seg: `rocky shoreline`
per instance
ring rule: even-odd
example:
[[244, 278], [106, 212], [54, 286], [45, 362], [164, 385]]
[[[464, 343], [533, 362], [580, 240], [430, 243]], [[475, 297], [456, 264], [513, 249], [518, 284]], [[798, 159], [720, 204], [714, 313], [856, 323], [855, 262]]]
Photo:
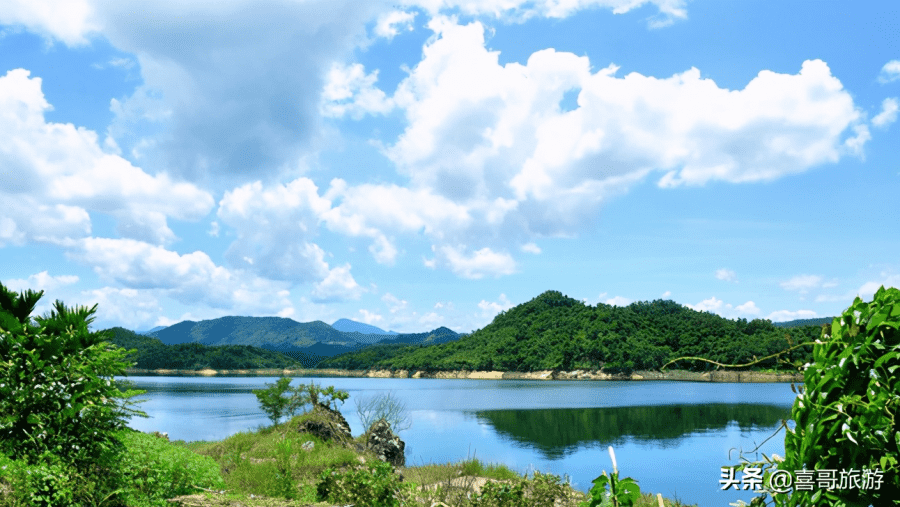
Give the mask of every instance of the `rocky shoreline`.
[[126, 370], [126, 375], [216, 376], [280, 376], [313, 377], [404, 378], [461, 379], [532, 380], [611, 380], [615, 381], [668, 380], [703, 382], [803, 382], [803, 374], [737, 371], [690, 372], [685, 370], [653, 371], [636, 371], [630, 374], [609, 374], [596, 370], [554, 371], [550, 370], [530, 372], [476, 371], [463, 370], [430, 372], [402, 370], [393, 371], [387, 370], [290, 369], [222, 370], [205, 369], [201, 370], [177, 370], [163, 369], [151, 370], [131, 368]]

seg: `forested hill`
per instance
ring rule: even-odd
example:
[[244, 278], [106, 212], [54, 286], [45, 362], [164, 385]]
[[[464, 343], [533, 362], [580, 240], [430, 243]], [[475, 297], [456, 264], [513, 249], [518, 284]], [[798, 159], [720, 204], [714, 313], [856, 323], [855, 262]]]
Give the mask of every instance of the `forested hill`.
[[138, 334], [119, 326], [106, 330], [110, 336], [110, 342], [128, 350], [135, 349], [136, 353], [129, 355], [128, 360], [133, 361], [135, 368], [148, 369], [164, 369], [199, 370], [209, 368], [219, 370], [282, 368], [310, 368], [321, 358], [305, 356], [297, 352], [294, 359], [282, 353], [246, 345], [207, 346], [197, 342], [167, 345], [155, 338]]
[[[788, 348], [788, 337], [795, 344], [813, 340], [821, 335], [821, 326], [815, 325], [780, 329], [767, 320], [730, 320], [711, 313], [699, 312], [670, 301], [637, 302], [623, 308], [601, 304], [591, 306], [555, 291], [548, 291], [533, 299], [499, 314], [488, 326], [458, 340], [436, 345], [379, 345], [326, 359], [318, 365], [323, 368], [434, 370], [483, 370], [520, 371], [592, 369], [601, 368], [605, 371], [656, 370], [671, 359], [683, 356], [699, 356], [726, 364], [743, 364]], [[801, 364], [811, 360], [810, 347], [803, 347], [781, 357]], [[716, 368], [706, 362], [684, 361], [674, 367], [695, 370]], [[776, 360], [769, 360], [758, 367], [773, 368]]]

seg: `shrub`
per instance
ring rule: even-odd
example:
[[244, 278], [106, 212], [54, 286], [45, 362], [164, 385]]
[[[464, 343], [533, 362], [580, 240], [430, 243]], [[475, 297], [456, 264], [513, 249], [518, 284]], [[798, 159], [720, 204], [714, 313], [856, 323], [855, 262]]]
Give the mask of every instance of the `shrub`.
[[[18, 462], [20, 467], [33, 467], [43, 479], [40, 488], [63, 488], [67, 482], [62, 469], [71, 477], [93, 477], [113, 489], [122, 447], [114, 434], [125, 428], [129, 415], [147, 415], [128, 407], [133, 403], [126, 400], [141, 392], [130, 390], [122, 392], [112, 380], [115, 375], [122, 375], [129, 364], [124, 359], [127, 352], [106, 342], [107, 334], [88, 330], [97, 306], [69, 308], [57, 300], [48, 316], [31, 318], [31, 313], [44, 292], [27, 291], [17, 294], [0, 284], [0, 452]], [[38, 505], [50, 505], [54, 494], [65, 495], [64, 488], [41, 495]]]
[[412, 493], [413, 485], [401, 483], [400, 477], [394, 473], [391, 465], [378, 460], [369, 463], [366, 467], [355, 467], [343, 472], [338, 472], [330, 468], [323, 471], [317, 486], [317, 494], [320, 500], [341, 503], [349, 503], [374, 507], [396, 507], [401, 505], [401, 500], [409, 498]]
[[792, 410], [792, 418], [796, 423], [795, 430], [788, 430], [785, 439], [785, 459], [777, 468], [792, 471], [805, 469], [858, 470], [882, 470], [884, 482], [879, 489], [846, 489], [803, 491], [772, 495], [778, 505], [818, 505], [826, 502], [830, 505], [900, 505], [900, 479], [898, 463], [900, 459], [900, 422], [897, 417], [900, 398], [900, 289], [881, 287], [869, 304], [859, 298], [823, 332], [822, 339], [814, 346], [813, 359], [804, 372], [805, 389], [798, 395]]
[[355, 399], [356, 410], [365, 431], [368, 431], [374, 422], [384, 419], [395, 433], [409, 428], [411, 424], [408, 412], [404, 403], [393, 395], [392, 391], [368, 397], [359, 397]]
[[311, 404], [314, 408], [318, 403], [333, 404], [336, 410], [337, 401], [343, 402], [349, 397], [348, 392], [337, 390], [332, 386], [322, 388], [312, 382], [294, 387], [290, 387], [291, 379], [287, 377], [282, 377], [273, 384], [265, 384], [268, 388], [251, 391], [256, 395], [262, 409], [272, 421], [273, 425], [277, 425], [284, 415], [293, 416], [305, 406]]
[[210, 457], [197, 454], [184, 447], [177, 446], [161, 438], [135, 431], [125, 430], [119, 436], [126, 449], [122, 462], [121, 469], [127, 486], [123, 495], [128, 505], [135, 507], [159, 507], [171, 505], [165, 500], [177, 496], [197, 493], [197, 486], [208, 489], [224, 489], [225, 485], [219, 471], [219, 465]]

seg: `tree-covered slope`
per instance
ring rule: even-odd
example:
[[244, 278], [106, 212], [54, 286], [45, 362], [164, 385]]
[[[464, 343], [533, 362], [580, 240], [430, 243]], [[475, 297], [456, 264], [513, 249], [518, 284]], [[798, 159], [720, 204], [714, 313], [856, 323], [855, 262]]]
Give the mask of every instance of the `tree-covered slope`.
[[219, 370], [275, 368], [311, 368], [321, 359], [296, 353], [289, 357], [282, 353], [246, 345], [207, 346], [197, 342], [168, 345], [156, 338], [140, 335], [120, 327], [115, 327], [106, 331], [110, 334], [110, 342], [126, 349], [136, 349], [135, 353], [130, 355], [128, 359], [135, 362], [134, 368], [149, 369], [169, 369], [198, 370], [208, 368]]
[[[695, 311], [671, 301], [638, 302], [623, 308], [601, 304], [590, 306], [555, 291], [548, 291], [533, 299], [498, 315], [490, 325], [455, 341], [429, 346], [411, 346], [395, 349], [373, 348], [332, 358], [325, 365], [353, 364], [360, 368], [377, 368], [419, 370], [489, 370], [518, 371], [590, 369], [600, 368], [613, 372], [640, 369], [658, 369], [669, 360], [682, 356], [699, 356], [726, 364], [740, 364], [789, 348], [788, 338], [795, 344], [817, 338], [821, 331], [819, 325], [779, 329], [767, 320], [729, 320], [714, 314]], [[804, 347], [782, 357], [793, 361], [807, 362], [810, 353]], [[712, 365], [702, 362], [684, 362], [677, 367], [699, 370], [711, 369]], [[758, 366], [773, 367], [774, 359]]]

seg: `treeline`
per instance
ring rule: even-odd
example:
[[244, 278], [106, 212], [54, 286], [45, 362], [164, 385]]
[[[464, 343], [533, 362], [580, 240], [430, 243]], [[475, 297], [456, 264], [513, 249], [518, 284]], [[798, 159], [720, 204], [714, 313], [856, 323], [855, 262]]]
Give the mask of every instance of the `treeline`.
[[[658, 370], [669, 360], [684, 356], [702, 357], [725, 364], [744, 364], [786, 349], [795, 344], [814, 340], [821, 335], [821, 325], [779, 328], [767, 320], [726, 319], [714, 314], [696, 311], [668, 300], [634, 303], [623, 308], [602, 304], [591, 306], [555, 291], [547, 291], [534, 299], [498, 315], [491, 324], [456, 341], [430, 346], [376, 346], [326, 359], [319, 363], [319, 368], [414, 370], [432, 371], [451, 370], [483, 370], [517, 371], [597, 369], [612, 373], [640, 370]], [[796, 365], [811, 361], [811, 345], [782, 355], [781, 359]], [[674, 367], [696, 371], [706, 371], [717, 367], [702, 361], [682, 361]], [[781, 364], [775, 359], [769, 359], [749, 369], [773, 368]]]
[[218, 370], [284, 368], [311, 368], [319, 359], [300, 357], [294, 359], [280, 352], [244, 345], [207, 346], [197, 343], [185, 343], [165, 346], [159, 339], [141, 335], [120, 327], [115, 327], [107, 330], [110, 342], [127, 350], [136, 349], [135, 353], [129, 355], [127, 359], [135, 362], [134, 367], [141, 369], [168, 369], [199, 370], [208, 368]]

